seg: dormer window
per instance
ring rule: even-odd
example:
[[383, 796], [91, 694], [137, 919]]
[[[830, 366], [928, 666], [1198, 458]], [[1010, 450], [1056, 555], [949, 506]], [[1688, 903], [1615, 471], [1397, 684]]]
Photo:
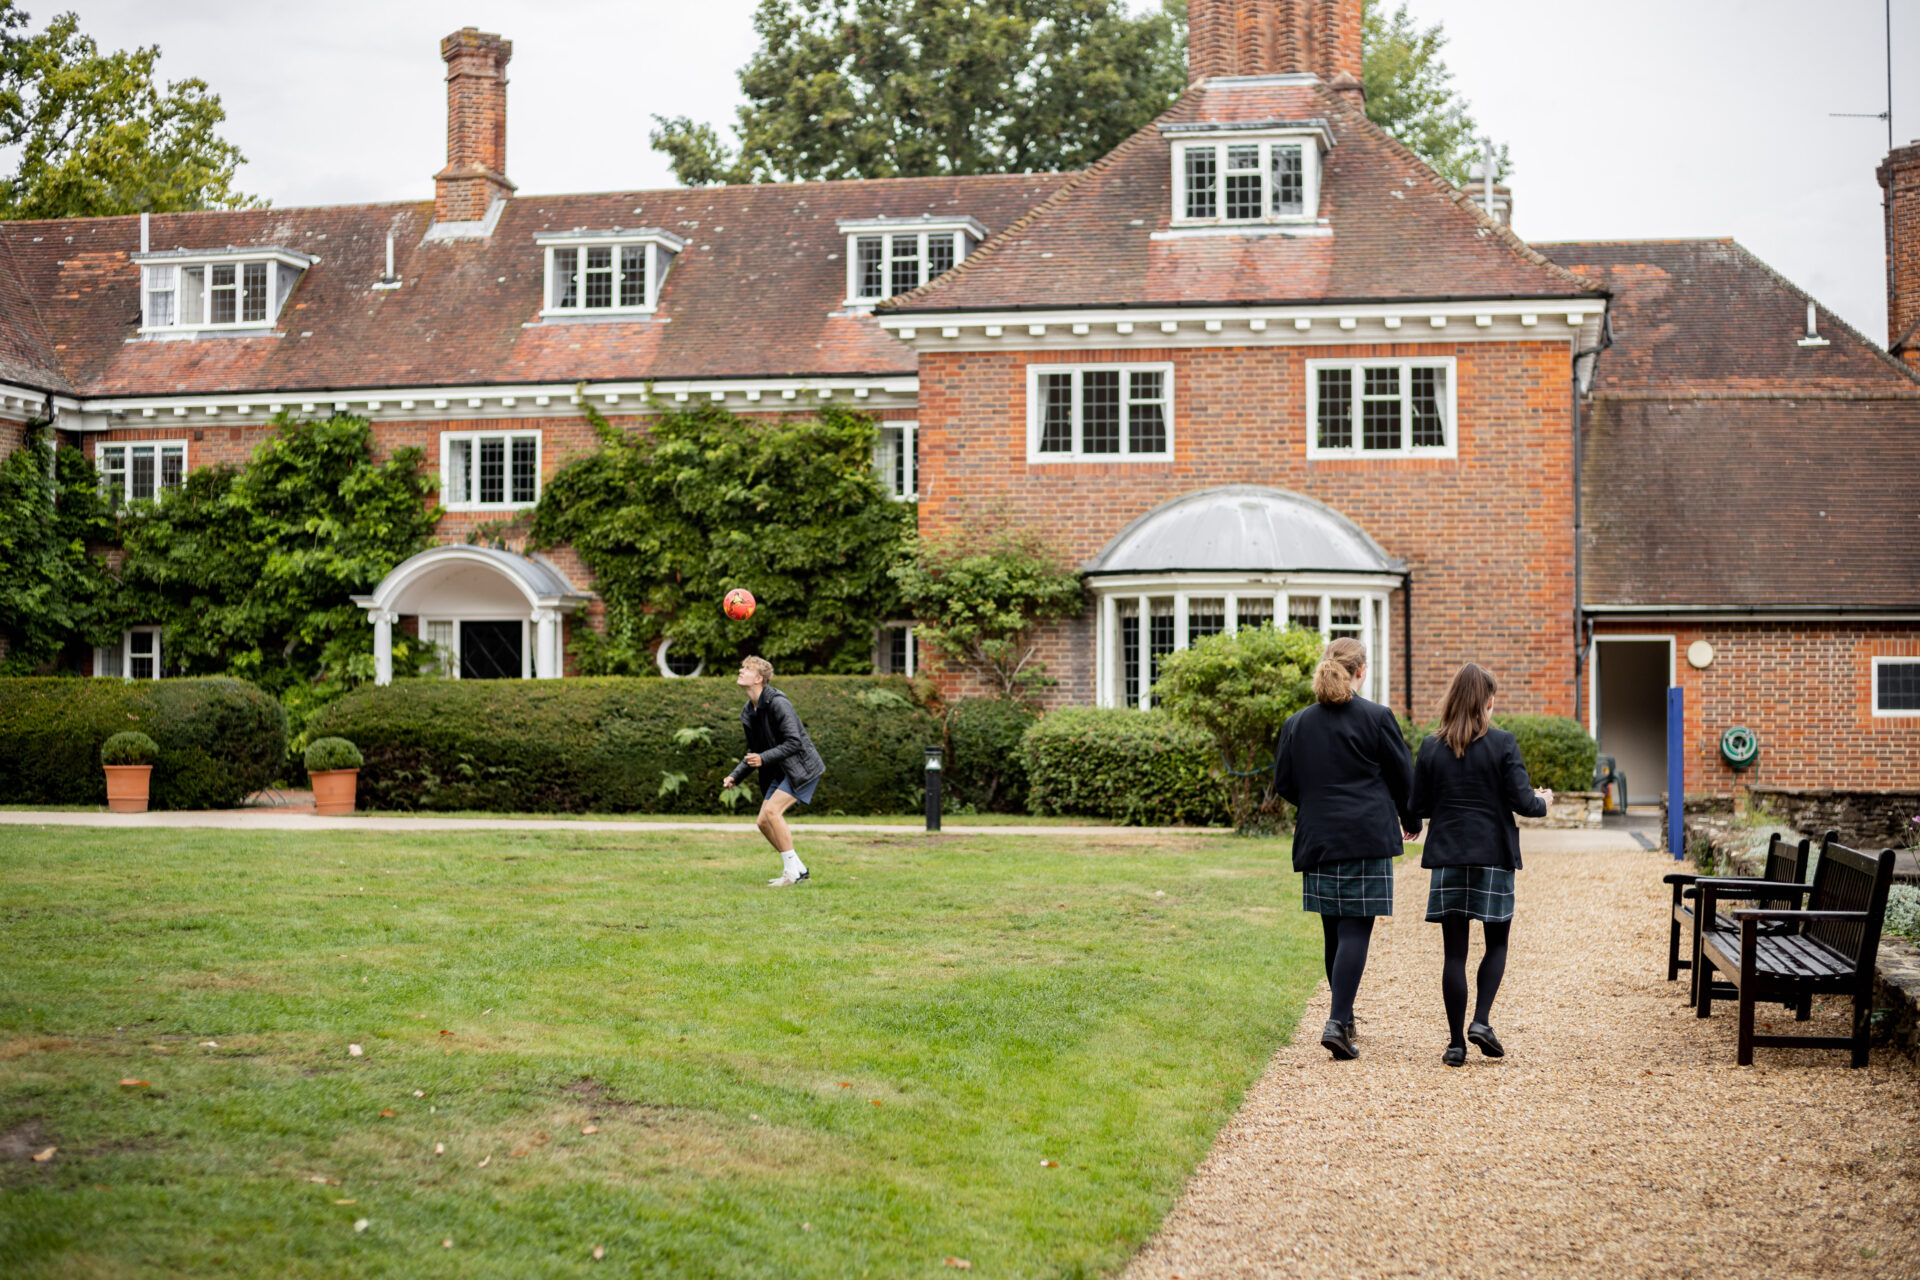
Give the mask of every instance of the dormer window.
[[1324, 126], [1316, 123], [1286, 127], [1223, 130], [1218, 125], [1162, 127], [1172, 138], [1175, 204], [1174, 225], [1251, 225], [1317, 221], [1321, 156], [1331, 138]]
[[837, 227], [847, 235], [847, 305], [865, 306], [915, 289], [952, 269], [986, 234], [985, 228], [974, 219], [946, 220], [886, 217], [860, 220], [841, 220]]
[[302, 273], [315, 259], [300, 252], [278, 249], [230, 249], [216, 252], [178, 251], [132, 255], [142, 272], [142, 333], [175, 334], [212, 330], [270, 329]]
[[660, 229], [616, 231], [586, 231], [538, 237], [537, 242], [544, 249], [546, 262], [544, 303], [541, 313], [545, 318], [650, 313], [657, 307], [660, 290], [674, 255], [684, 248], [684, 239]]

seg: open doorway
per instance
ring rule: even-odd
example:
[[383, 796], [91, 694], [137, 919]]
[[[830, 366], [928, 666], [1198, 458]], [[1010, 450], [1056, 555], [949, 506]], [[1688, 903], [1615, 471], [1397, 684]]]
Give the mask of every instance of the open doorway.
[[460, 622], [460, 678], [464, 680], [485, 679], [522, 679], [527, 677], [524, 637], [525, 623], [518, 621], [484, 620], [465, 620]]
[[1628, 804], [1657, 804], [1664, 798], [1667, 778], [1666, 693], [1673, 679], [1673, 642], [1671, 637], [1595, 637], [1593, 669], [1592, 719], [1600, 753], [1612, 756], [1627, 780]]

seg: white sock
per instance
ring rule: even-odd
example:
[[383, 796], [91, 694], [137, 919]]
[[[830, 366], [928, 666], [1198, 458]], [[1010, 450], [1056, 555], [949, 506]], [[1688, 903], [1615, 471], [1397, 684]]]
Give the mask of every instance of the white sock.
[[793, 849], [780, 852], [784, 874], [789, 876], [796, 877], [805, 872], [806, 868]]

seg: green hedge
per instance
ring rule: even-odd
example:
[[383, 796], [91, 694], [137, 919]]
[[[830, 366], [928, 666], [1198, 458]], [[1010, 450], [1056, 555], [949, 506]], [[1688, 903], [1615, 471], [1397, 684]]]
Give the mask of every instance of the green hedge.
[[959, 699], [948, 705], [945, 722], [947, 753], [944, 782], [947, 798], [954, 807], [969, 806], [979, 812], [1025, 813], [1027, 781], [1020, 759], [1020, 741], [1039, 716], [1032, 708], [1014, 698], [981, 698]]
[[1217, 749], [1206, 733], [1164, 713], [1119, 709], [1068, 708], [1045, 715], [1024, 734], [1019, 753], [1028, 779], [1028, 809], [1034, 813], [1102, 817], [1137, 824], [1213, 824], [1228, 820], [1228, 798]]
[[123, 731], [141, 731], [158, 744], [150, 787], [151, 809], [230, 808], [275, 780], [286, 763], [286, 716], [279, 703], [249, 682], [219, 677], [151, 681], [63, 678], [0, 679], [0, 803], [102, 805], [107, 800], [99, 753], [108, 738]]
[[[1495, 714], [1493, 724], [1514, 734], [1532, 784], [1559, 792], [1592, 790], [1598, 745], [1576, 719], [1528, 714]], [[1400, 715], [1401, 729], [1410, 749], [1416, 756], [1422, 742], [1435, 731], [1436, 724], [1418, 724]]]
[[[529, 681], [405, 680], [386, 687], [363, 686], [316, 714], [309, 730], [316, 736], [343, 736], [358, 746], [364, 758], [357, 785], [362, 808], [493, 811], [722, 813], [721, 781], [746, 750], [738, 717], [745, 696], [731, 678], [675, 679], [603, 677]], [[923, 803], [924, 750], [939, 741], [939, 726], [911, 698], [911, 686], [902, 678], [801, 676], [774, 681], [792, 700], [827, 765], [812, 810], [823, 813], [911, 812]]]

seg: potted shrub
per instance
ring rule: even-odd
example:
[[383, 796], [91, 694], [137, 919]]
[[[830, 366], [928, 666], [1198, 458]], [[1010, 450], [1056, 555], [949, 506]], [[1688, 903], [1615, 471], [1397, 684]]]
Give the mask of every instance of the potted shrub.
[[106, 779], [108, 806], [111, 812], [140, 813], [148, 810], [152, 761], [158, 754], [157, 744], [145, 734], [128, 731], [114, 734], [107, 739], [100, 752]]
[[357, 775], [364, 762], [362, 754], [352, 742], [340, 737], [319, 738], [307, 747], [304, 758], [314, 791], [316, 812], [321, 815], [347, 814], [354, 811], [357, 785]]

